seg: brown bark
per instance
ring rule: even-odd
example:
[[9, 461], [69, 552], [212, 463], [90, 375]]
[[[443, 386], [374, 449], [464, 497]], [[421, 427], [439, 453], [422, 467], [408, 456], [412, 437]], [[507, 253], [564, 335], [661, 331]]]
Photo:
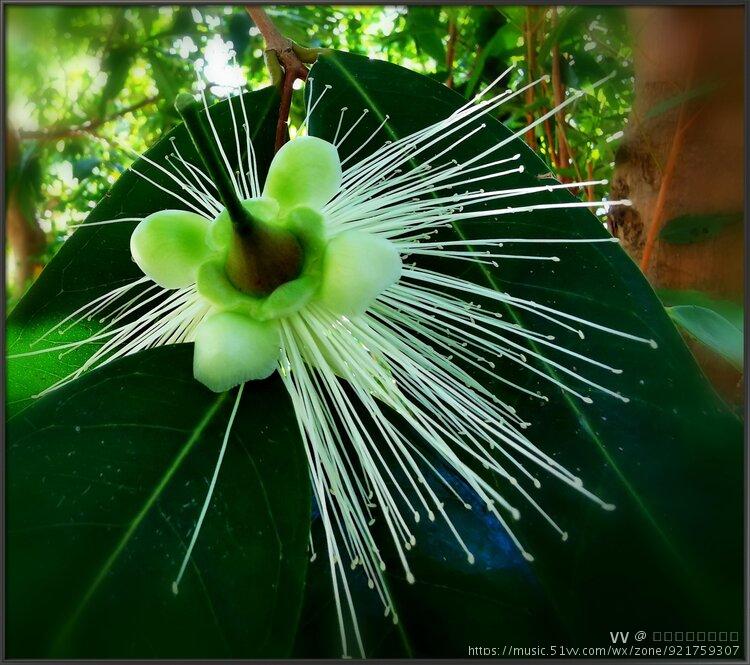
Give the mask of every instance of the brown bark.
[[456, 44], [458, 36], [457, 24], [455, 18], [451, 18], [449, 22], [448, 38], [446, 50], [446, 70], [447, 74], [446, 85], [449, 88], [453, 88], [453, 74]]
[[[744, 225], [729, 225], [716, 237], [689, 244], [670, 244], [659, 240], [659, 232], [670, 219], [683, 215], [736, 213], [744, 210], [744, 89], [743, 82], [744, 14], [740, 7], [677, 7], [631, 8], [630, 19], [635, 42], [635, 103], [628, 132], [617, 154], [611, 198], [630, 198], [633, 204], [631, 208], [618, 207], [609, 220], [613, 231], [656, 288], [700, 290], [713, 297], [741, 302], [743, 297]], [[691, 348], [714, 385], [729, 401], [741, 402], [741, 374], [716, 355], [691, 342]], [[716, 90], [684, 101], [665, 112], [649, 116], [649, 112], [663, 101], [697, 89], [707, 82], [718, 82]]]
[[[18, 200], [17, 186], [6, 192], [5, 208], [6, 220], [6, 240], [12, 253], [13, 269], [13, 280], [11, 286], [16, 296], [21, 294], [31, 279], [41, 270], [42, 264], [40, 258], [46, 246], [46, 237], [35, 217], [28, 218]], [[19, 141], [15, 132], [9, 129], [6, 133], [6, 149], [5, 164], [7, 173], [17, 166], [20, 159]]]

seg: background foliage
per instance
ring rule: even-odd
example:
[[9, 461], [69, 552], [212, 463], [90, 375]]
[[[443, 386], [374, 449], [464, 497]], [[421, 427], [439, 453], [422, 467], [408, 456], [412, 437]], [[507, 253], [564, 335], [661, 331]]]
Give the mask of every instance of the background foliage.
[[[172, 103], [178, 91], [198, 88], [197, 65], [215, 95], [225, 96], [230, 86], [246, 84], [253, 90], [271, 83], [263, 61], [263, 40], [242, 6], [224, 7], [58, 7], [10, 7], [8, 11], [8, 50], [9, 130], [15, 135], [17, 151], [9, 150], [9, 188], [14, 188], [24, 224], [42, 237], [29, 246], [10, 241], [9, 304], [13, 304], [70, 233], [133, 160], [132, 150], [140, 152], [178, 121]], [[614, 154], [632, 103], [631, 53], [621, 9], [588, 7], [543, 8], [505, 7], [370, 7], [292, 6], [267, 10], [284, 34], [302, 45], [336, 48], [399, 64], [437, 79], [467, 96], [478, 92], [511, 64], [518, 65], [509, 78], [514, 85], [548, 73], [553, 77], [529, 99], [521, 96], [503, 108], [502, 121], [514, 128], [548, 111], [569, 87], [582, 87], [615, 70], [616, 76], [566, 109], [565, 117], [543, 123], [528, 139], [564, 179], [609, 178], [614, 164]], [[607, 186], [598, 186], [581, 193], [591, 199], [606, 197]], [[292, 108], [292, 125], [301, 120], [301, 95]], [[559, 69], [552, 62], [559, 51]]]

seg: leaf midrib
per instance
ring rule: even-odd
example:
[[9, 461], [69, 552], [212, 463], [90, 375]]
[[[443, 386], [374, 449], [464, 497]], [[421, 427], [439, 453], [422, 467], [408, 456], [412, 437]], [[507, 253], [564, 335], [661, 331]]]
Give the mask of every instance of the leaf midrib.
[[225, 400], [228, 392], [217, 395], [193, 430], [191, 435], [175, 457], [169, 467], [130, 524], [110, 555], [104, 563], [68, 621], [64, 624], [54, 642], [51, 650], [52, 654], [58, 653], [60, 648], [75, 626], [79, 618], [118, 558], [127, 546], [130, 540], [184, 460], [197, 442]]

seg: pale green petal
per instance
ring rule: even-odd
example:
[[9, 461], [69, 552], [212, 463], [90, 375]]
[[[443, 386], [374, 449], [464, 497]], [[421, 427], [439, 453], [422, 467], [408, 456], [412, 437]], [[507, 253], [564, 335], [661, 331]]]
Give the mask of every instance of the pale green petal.
[[324, 260], [321, 286], [317, 297], [321, 303], [336, 312], [347, 315], [361, 314], [370, 306], [381, 292], [399, 279], [401, 272], [401, 260], [396, 246], [386, 239], [362, 232], [348, 231], [333, 238], [327, 246]]
[[267, 378], [275, 371], [280, 351], [280, 336], [277, 322], [259, 322], [241, 314], [230, 312], [224, 312], [210, 316], [201, 323], [196, 331], [193, 368], [194, 377], [214, 392], [222, 392], [247, 381]]
[[303, 307], [314, 295], [318, 289], [319, 281], [317, 277], [304, 275], [278, 287], [262, 301], [257, 311], [256, 318], [262, 320], [273, 319], [291, 315]]
[[341, 164], [336, 149], [332, 144], [317, 137], [304, 136], [294, 139], [283, 146], [275, 156], [271, 164], [266, 181], [263, 195], [275, 199], [281, 207], [282, 212], [299, 205], [308, 206], [319, 211], [335, 194], [339, 188], [342, 176]]
[[311, 208], [300, 206], [294, 208], [289, 212], [284, 220], [284, 225], [298, 240], [303, 248], [304, 258], [304, 263], [301, 274], [313, 276], [318, 276], [322, 268], [322, 262], [326, 245], [324, 227], [324, 220], [321, 214]]
[[132, 257], [144, 273], [162, 287], [172, 289], [187, 287], [195, 282], [197, 268], [213, 253], [206, 239], [211, 221], [191, 212], [175, 210], [164, 210], [153, 214], [142, 220], [131, 235], [130, 246]]

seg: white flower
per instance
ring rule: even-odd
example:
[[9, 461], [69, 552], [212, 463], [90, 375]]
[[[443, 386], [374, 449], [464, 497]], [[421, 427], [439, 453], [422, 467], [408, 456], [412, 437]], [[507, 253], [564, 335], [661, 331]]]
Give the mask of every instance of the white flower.
[[[578, 183], [485, 191], [482, 182], [522, 171], [519, 155], [504, 153], [504, 147], [527, 131], [527, 127], [461, 163], [452, 158], [452, 149], [485, 127], [481, 118], [527, 88], [490, 97], [487, 90], [441, 121], [398, 140], [384, 144], [359, 162], [355, 158], [366, 145], [378, 140], [380, 127], [344, 161], [336, 186], [311, 208], [321, 218], [325, 263], [311, 292], [285, 309], [274, 307], [266, 318], [247, 308], [241, 315], [218, 299], [207, 297], [192, 257], [176, 283], [150, 275], [109, 292], [67, 317], [58, 327], [96, 316], [106, 325], [97, 333], [62, 349], [94, 342], [100, 346], [80, 368], [47, 391], [118, 358], [157, 346], [196, 341], [196, 368], [203, 353], [216, 362], [214, 351], [238, 362], [238, 374], [213, 384], [199, 370], [195, 374], [211, 387], [224, 389], [277, 370], [289, 393], [308, 458], [312, 486], [324, 526], [344, 653], [348, 651], [350, 625], [359, 649], [364, 654], [347, 580], [348, 567], [360, 566], [389, 614], [394, 610], [384, 578], [385, 565], [370, 528], [377, 515], [384, 522], [407, 579], [414, 582], [407, 551], [414, 546], [413, 524], [423, 519], [445, 521], [470, 562], [474, 559], [432, 488], [436, 483], [447, 484], [421, 450], [395, 425], [390, 413], [396, 412], [444, 464], [474, 490], [528, 560], [533, 560], [508, 523], [520, 518], [519, 506], [530, 505], [564, 540], [568, 535], [531, 495], [539, 474], [549, 474], [608, 510], [613, 507], [589, 492], [580, 478], [539, 449], [525, 434], [525, 416], [483, 386], [482, 376], [503, 380], [510, 391], [529, 392], [503, 376], [495, 359], [521, 366], [576, 398], [591, 402], [578, 386], [587, 386], [627, 402], [616, 390], [588, 379], [584, 372], [542, 356], [538, 349], [564, 354], [579, 367], [589, 364], [618, 374], [620, 370], [558, 344], [555, 338], [506, 320], [497, 312], [501, 307], [518, 308], [582, 337], [584, 327], [656, 346], [653, 342], [422, 265], [424, 257], [438, 256], [478, 264], [516, 260], [559, 261], [546, 248], [572, 242], [615, 242], [615, 238], [438, 240], [434, 233], [461, 220], [480, 220], [543, 208], [597, 207], [601, 201], [512, 206], [515, 198], [531, 193], [598, 183]], [[209, 228], [216, 228], [225, 208], [217, 185], [198, 164], [188, 163], [176, 148], [165, 165], [142, 158], [169, 176], [177, 189], [169, 192]], [[230, 97], [236, 155], [228, 154], [221, 146], [204, 96], [205, 114], [236, 198], [261, 200], [269, 195], [259, 182], [243, 97]], [[242, 392], [241, 384], [214, 476], [183, 565], [173, 587], [176, 592], [210, 499]], [[359, 237], [376, 238], [379, 247], [397, 249], [397, 261], [375, 259], [376, 245], [360, 244]], [[333, 144], [341, 147], [363, 116], [345, 131], [343, 109]], [[526, 360], [542, 359], [557, 372], [549, 376]], [[477, 468], [496, 474], [503, 482], [501, 492]], [[279, 175], [283, 150], [271, 166], [271, 179]], [[137, 261], [150, 273], [149, 260], [134, 250]], [[257, 333], [248, 330], [259, 322], [272, 327]], [[224, 341], [216, 347], [203, 341], [220, 335]], [[385, 451], [399, 468], [389, 468], [381, 451]], [[409, 487], [400, 487], [393, 474], [407, 478]], [[534, 245], [531, 255], [513, 249]], [[264, 363], [242, 355], [253, 350]], [[200, 266], [208, 259], [200, 249]]]

